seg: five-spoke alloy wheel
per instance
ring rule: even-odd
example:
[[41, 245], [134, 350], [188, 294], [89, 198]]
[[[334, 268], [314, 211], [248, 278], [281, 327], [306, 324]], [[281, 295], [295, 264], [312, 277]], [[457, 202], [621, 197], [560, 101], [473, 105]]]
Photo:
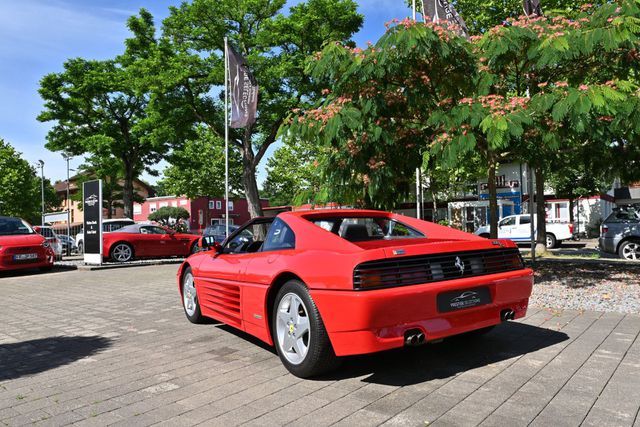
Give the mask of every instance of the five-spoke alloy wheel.
[[275, 299], [272, 317], [272, 328], [275, 346], [283, 364], [291, 373], [299, 377], [304, 378], [315, 376], [337, 368], [341, 360], [335, 355], [319, 312], [305, 285], [298, 280], [289, 280], [279, 291]]
[[198, 301], [194, 278], [191, 267], [186, 267], [182, 277], [182, 292], [183, 306], [186, 316], [191, 323], [203, 323], [204, 319], [202, 315]]
[[640, 241], [636, 240], [627, 240], [620, 245], [619, 250], [619, 256], [624, 259], [634, 261], [640, 261]]

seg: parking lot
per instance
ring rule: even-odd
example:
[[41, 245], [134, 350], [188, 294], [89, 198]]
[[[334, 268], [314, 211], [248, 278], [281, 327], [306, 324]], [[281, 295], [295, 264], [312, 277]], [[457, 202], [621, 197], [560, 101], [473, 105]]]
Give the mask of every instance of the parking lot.
[[0, 276], [0, 423], [11, 426], [35, 423], [39, 425], [198, 425], [319, 425], [526, 425], [610, 425], [639, 426], [640, 391], [640, 315], [532, 308], [524, 321], [504, 324], [481, 339], [457, 338], [438, 344], [347, 359], [342, 369], [330, 376], [306, 381], [290, 375], [270, 348], [244, 334], [220, 324], [192, 325], [184, 317], [175, 281], [177, 264], [95, 271], [74, 271]]

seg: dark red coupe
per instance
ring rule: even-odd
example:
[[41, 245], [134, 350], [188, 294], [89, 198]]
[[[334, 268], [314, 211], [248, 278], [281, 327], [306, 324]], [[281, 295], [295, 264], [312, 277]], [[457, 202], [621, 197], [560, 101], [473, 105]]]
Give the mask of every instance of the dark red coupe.
[[45, 271], [51, 270], [53, 266], [55, 256], [54, 252], [49, 243], [43, 236], [35, 232], [31, 226], [26, 222], [18, 218], [12, 217], [0, 216], [0, 271], [34, 268], [38, 268]]
[[103, 234], [103, 253], [111, 260], [117, 262], [126, 262], [138, 258], [148, 258], [177, 256], [184, 257], [198, 250], [197, 244], [199, 236], [190, 234], [178, 233], [168, 228], [150, 224], [132, 224], [121, 228], [113, 232]]
[[186, 316], [191, 322], [200, 323], [205, 317], [213, 318], [242, 330], [276, 347], [282, 362], [290, 372], [301, 377], [313, 376], [337, 367], [342, 356], [375, 352], [410, 345], [416, 345], [471, 331], [484, 332], [503, 321], [524, 317], [534, 281], [532, 271], [526, 268], [515, 244], [507, 240], [490, 240], [435, 224], [387, 212], [358, 210], [323, 210], [282, 213], [275, 218], [256, 218], [238, 229], [221, 245], [212, 242], [212, 248], [189, 257], [178, 271], [178, 281]]

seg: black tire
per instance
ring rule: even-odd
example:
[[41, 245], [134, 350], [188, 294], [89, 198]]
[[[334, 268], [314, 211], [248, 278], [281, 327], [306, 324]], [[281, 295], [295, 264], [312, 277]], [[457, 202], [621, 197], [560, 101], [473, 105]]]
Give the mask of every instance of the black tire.
[[478, 236], [489, 239], [490, 238], [490, 234], [486, 233], [483, 233]]
[[557, 244], [557, 242], [556, 238], [553, 234], [549, 233], [547, 233], [545, 242], [547, 250], [548, 249], [555, 248]]
[[624, 241], [619, 247], [618, 250], [618, 256], [622, 259], [639, 262], [640, 260], [640, 240], [632, 239]]
[[84, 254], [84, 246], [82, 241], [78, 243], [77, 250], [79, 254]]
[[[187, 318], [191, 323], [198, 324], [206, 323], [206, 318], [202, 315], [195, 287], [195, 284], [192, 289], [186, 288], [189, 286], [187, 282], [189, 280], [193, 281], [193, 274], [190, 266], [184, 270], [181, 280], [181, 293], [183, 309]], [[185, 297], [185, 292], [190, 292], [190, 291], [194, 293], [192, 301], [189, 296]], [[194, 306], [192, 307], [188, 307], [188, 298]]]
[[[298, 377], [303, 378], [313, 377], [337, 369], [340, 365], [342, 360], [336, 356], [318, 310], [305, 285], [298, 280], [290, 280], [280, 289], [275, 299], [272, 316], [272, 335], [276, 350], [283, 364], [289, 372]], [[298, 363], [292, 363], [287, 357], [278, 337], [277, 324], [280, 305], [284, 298], [293, 294], [302, 301], [309, 326], [307, 339], [308, 349], [302, 361]]]
[[[112, 261], [119, 262], [128, 262], [134, 260], [134, 252], [133, 248], [129, 243], [123, 242], [119, 242], [111, 247], [109, 256]], [[116, 253], [120, 247], [127, 247], [129, 250], [129, 256], [127, 257], [117, 255]]]

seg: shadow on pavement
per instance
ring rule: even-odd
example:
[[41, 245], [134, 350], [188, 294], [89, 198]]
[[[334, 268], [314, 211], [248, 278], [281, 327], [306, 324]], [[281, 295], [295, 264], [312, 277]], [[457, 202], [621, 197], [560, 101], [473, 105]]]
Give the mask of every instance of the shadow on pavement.
[[567, 335], [561, 332], [514, 322], [509, 322], [498, 326], [488, 334], [477, 337], [466, 335], [449, 338], [438, 344], [428, 344], [420, 347], [399, 349], [368, 355], [348, 357], [340, 369], [333, 373], [317, 379], [324, 380], [331, 379], [338, 380], [369, 375], [362, 381], [372, 383], [396, 386], [402, 386], [420, 383], [436, 379], [448, 378], [463, 372], [533, 352], [568, 339]]
[[47, 275], [45, 274], [60, 272], [76, 270], [78, 267], [74, 266], [54, 264], [53, 269], [45, 271], [39, 270], [38, 268], [22, 269], [18, 270], [4, 271], [0, 272], [0, 279], [5, 278], [11, 278], [28, 276], [37, 275]]
[[60, 336], [33, 340], [16, 343], [0, 344], [0, 381], [14, 379], [47, 371], [95, 354], [111, 345], [111, 339], [97, 336], [87, 337], [74, 337]]

